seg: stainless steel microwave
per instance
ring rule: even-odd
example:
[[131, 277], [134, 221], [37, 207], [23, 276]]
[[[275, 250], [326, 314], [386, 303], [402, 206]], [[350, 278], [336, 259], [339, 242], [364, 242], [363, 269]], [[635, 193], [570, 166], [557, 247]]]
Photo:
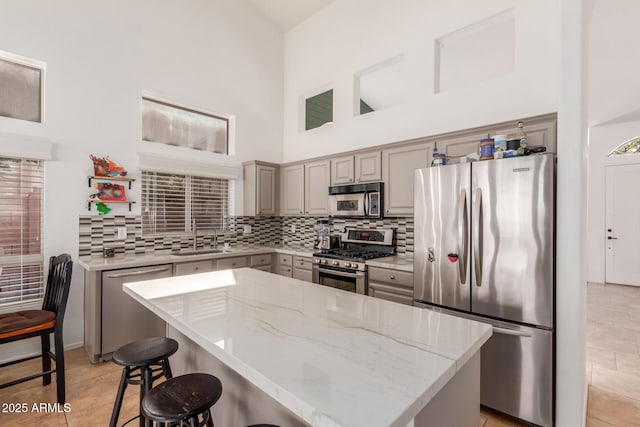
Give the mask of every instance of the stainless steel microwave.
[[383, 182], [377, 182], [375, 183], [335, 186], [329, 187], [329, 212], [331, 216], [354, 217], [381, 218], [383, 206]]

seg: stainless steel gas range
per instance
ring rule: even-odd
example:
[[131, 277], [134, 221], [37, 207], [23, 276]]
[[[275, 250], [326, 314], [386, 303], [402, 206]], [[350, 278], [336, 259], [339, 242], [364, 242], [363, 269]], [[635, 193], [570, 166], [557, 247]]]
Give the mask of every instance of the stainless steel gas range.
[[389, 256], [395, 254], [395, 247], [393, 243], [393, 229], [364, 229], [348, 228], [341, 234], [341, 247], [324, 250], [313, 255], [312, 279], [314, 283], [360, 294], [367, 295], [367, 271], [366, 260], [381, 257]]

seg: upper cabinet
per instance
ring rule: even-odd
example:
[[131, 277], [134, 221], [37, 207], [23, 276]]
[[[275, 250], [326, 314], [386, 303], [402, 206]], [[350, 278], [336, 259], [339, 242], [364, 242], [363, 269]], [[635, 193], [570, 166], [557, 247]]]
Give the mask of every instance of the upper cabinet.
[[[437, 138], [438, 151], [447, 155], [453, 160], [458, 157], [466, 156], [471, 153], [477, 153], [479, 149], [479, 143], [481, 139], [486, 138], [489, 133], [492, 136], [502, 134], [507, 135], [508, 139], [517, 135], [518, 130], [516, 121], [514, 121], [512, 126], [501, 127], [491, 126], [474, 130], [470, 132], [465, 132]], [[556, 152], [556, 128], [557, 122], [555, 117], [545, 120], [529, 122], [524, 121], [524, 131], [527, 138], [527, 146], [545, 146], [548, 152]]]
[[432, 141], [418, 144], [386, 149], [382, 151], [382, 174], [385, 185], [384, 213], [388, 216], [397, 215], [413, 215], [414, 193], [413, 195], [414, 181], [414, 172], [416, 169], [429, 167], [434, 145]]
[[303, 164], [299, 165], [286, 166], [281, 168], [281, 215], [304, 215], [305, 189], [305, 168]]
[[371, 152], [361, 153], [355, 155], [355, 176], [357, 182], [362, 182], [379, 181], [382, 179], [381, 162], [381, 151], [375, 151]]
[[278, 215], [278, 196], [279, 190], [278, 169], [278, 165], [255, 161], [243, 164], [244, 184], [244, 215], [250, 216], [261, 215]]
[[304, 165], [305, 171], [305, 213], [311, 215], [327, 215], [329, 212], [328, 197], [328, 188], [331, 184], [330, 178], [331, 164], [329, 160], [317, 161], [319, 162], [308, 163]]
[[381, 181], [382, 177], [381, 166], [381, 151], [374, 151], [372, 152], [358, 153], [358, 154], [331, 159], [331, 185], [349, 184], [376, 181]]
[[350, 184], [354, 183], [354, 155], [342, 157], [331, 159], [331, 185]]
[[[528, 123], [525, 119], [524, 124], [524, 132], [527, 138], [527, 147], [538, 146], [546, 146], [547, 151], [556, 153], [557, 149], [556, 139], [557, 123], [556, 118], [536, 123]], [[492, 135], [498, 134], [515, 135], [517, 134], [517, 122], [514, 122], [512, 127], [504, 128], [492, 133]]]

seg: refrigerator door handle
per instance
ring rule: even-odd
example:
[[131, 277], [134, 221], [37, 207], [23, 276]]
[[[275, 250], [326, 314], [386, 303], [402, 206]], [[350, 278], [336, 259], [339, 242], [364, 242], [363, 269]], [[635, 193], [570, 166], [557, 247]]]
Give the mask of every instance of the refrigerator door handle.
[[461, 286], [465, 284], [467, 280], [466, 275], [468, 264], [468, 228], [467, 205], [466, 190], [461, 190], [460, 196], [458, 202], [458, 253], [461, 254], [461, 258], [458, 262]]
[[482, 218], [482, 192], [480, 188], [477, 188], [475, 194], [475, 205], [473, 209], [473, 215], [474, 219], [473, 228], [473, 242], [474, 264], [476, 284], [479, 288], [482, 284], [482, 258], [481, 254], [482, 236], [481, 220]]
[[523, 337], [530, 338], [532, 337], [532, 334], [527, 332], [515, 330], [493, 326], [493, 332], [497, 334], [501, 334], [506, 335]]

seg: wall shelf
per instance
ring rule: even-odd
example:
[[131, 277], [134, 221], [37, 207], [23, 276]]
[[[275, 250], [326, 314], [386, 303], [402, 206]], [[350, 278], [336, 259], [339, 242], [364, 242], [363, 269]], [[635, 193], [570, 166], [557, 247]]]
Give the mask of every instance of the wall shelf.
[[95, 199], [91, 199], [87, 201], [87, 205], [89, 212], [91, 209], [91, 205], [94, 203], [99, 203], [101, 202], [106, 204], [110, 204], [114, 203], [119, 204], [128, 204], [129, 206], [129, 211], [131, 211], [132, 207], [131, 205], [136, 203], [135, 201], [127, 200], [107, 200]]
[[88, 186], [91, 187], [92, 185], [92, 181], [94, 180], [113, 181], [128, 182], [128, 188], [131, 189], [131, 183], [135, 181], [135, 179], [126, 177], [116, 176], [112, 177], [108, 176], [88, 176]]

